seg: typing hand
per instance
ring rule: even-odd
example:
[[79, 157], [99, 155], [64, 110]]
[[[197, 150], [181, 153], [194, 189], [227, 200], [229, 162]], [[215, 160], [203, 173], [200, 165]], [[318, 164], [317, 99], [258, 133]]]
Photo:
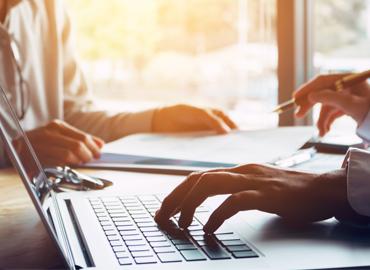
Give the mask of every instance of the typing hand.
[[335, 82], [348, 74], [332, 74], [317, 77], [300, 87], [294, 94], [296, 102], [299, 107], [296, 113], [296, 117], [303, 117], [312, 107], [315, 103], [321, 103], [322, 105], [319, 118], [317, 125], [321, 136], [325, 135], [330, 129], [332, 123], [338, 118], [344, 115], [347, 115], [351, 117], [359, 124], [363, 121], [370, 107], [370, 86], [365, 82], [339, 92], [333, 91]]
[[45, 126], [26, 132], [26, 133], [42, 164], [46, 166], [67, 165], [73, 165], [87, 162], [100, 156], [100, 150], [104, 143], [101, 139], [98, 138], [85, 133], [73, 127], [62, 121], [55, 120]]
[[165, 198], [161, 207], [156, 214], [155, 219], [159, 224], [166, 224], [171, 217], [180, 212], [179, 226], [186, 229], [191, 223], [196, 208], [209, 197], [221, 194], [231, 194], [212, 214], [204, 228], [205, 233], [213, 233], [226, 220], [240, 211], [249, 210], [259, 210], [275, 214], [294, 221], [303, 222], [310, 222], [327, 219], [334, 216], [347, 217], [355, 214], [347, 202], [346, 187], [346, 174], [344, 169], [321, 175], [288, 170], [284, 170], [269, 166], [251, 164], [230, 169], [191, 174], [187, 179], [178, 186]]
[[200, 131], [214, 131], [221, 134], [227, 133], [232, 129], [237, 129], [236, 125], [226, 114], [219, 110], [215, 109], [205, 109], [187, 105], [177, 105], [173, 106], [165, 107], [155, 111], [153, 119], [153, 132], [177, 132]]

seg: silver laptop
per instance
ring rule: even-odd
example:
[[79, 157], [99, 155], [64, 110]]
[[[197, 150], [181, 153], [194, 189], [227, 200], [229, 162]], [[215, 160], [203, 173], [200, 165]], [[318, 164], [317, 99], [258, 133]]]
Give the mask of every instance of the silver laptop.
[[71, 269], [86, 268], [109, 269], [235, 269], [302, 269], [339, 268], [370, 265], [370, 233], [344, 227], [334, 220], [299, 227], [287, 224], [275, 216], [255, 211], [240, 213], [228, 221], [213, 235], [203, 235], [202, 226], [208, 218], [211, 210], [215, 208], [224, 197], [220, 196], [209, 200], [197, 209], [193, 222], [187, 231], [180, 230], [176, 225], [178, 216], [173, 217], [172, 225], [165, 228], [159, 228], [152, 218], [159, 207], [164, 195], [181, 181], [183, 177], [175, 176], [117, 172], [109, 174], [116, 186], [105, 191], [55, 193], [43, 170], [4, 93], [1, 88], [0, 95], [0, 133], [13, 164], [19, 173], [26, 188], [39, 214], [42, 221], [65, 263], [65, 267]]

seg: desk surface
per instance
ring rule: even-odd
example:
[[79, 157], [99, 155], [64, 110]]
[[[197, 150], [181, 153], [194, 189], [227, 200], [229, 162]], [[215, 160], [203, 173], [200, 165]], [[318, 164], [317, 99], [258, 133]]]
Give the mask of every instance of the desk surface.
[[[12, 169], [0, 170], [0, 244], [0, 268], [54, 268], [62, 265], [55, 248], [43, 226], [31, 201], [17, 173]], [[299, 169], [321, 171], [339, 168], [342, 156], [332, 156], [324, 167], [322, 161], [316, 159], [304, 165]]]

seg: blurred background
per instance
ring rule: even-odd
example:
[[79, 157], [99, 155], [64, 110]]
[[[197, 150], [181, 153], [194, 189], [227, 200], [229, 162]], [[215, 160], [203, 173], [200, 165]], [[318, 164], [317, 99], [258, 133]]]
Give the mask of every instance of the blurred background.
[[[278, 65], [277, 30], [277, 0], [135, 0], [67, 0], [67, 6], [75, 27], [76, 44], [82, 66], [96, 96], [102, 106], [116, 109], [137, 110], [158, 105], [181, 102], [224, 108], [244, 127], [251, 128], [273, 127], [278, 125], [278, 117], [270, 112], [278, 101], [278, 82], [277, 69]], [[312, 22], [312, 51], [313, 74], [362, 70], [370, 68], [370, 0], [311, 0], [312, 4], [308, 19]], [[343, 119], [345, 127], [354, 124], [347, 119]]]

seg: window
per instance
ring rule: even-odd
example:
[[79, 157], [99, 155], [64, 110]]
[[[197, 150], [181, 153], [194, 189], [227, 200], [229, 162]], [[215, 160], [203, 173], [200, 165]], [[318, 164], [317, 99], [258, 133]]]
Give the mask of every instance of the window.
[[74, 24], [77, 38], [77, 46], [86, 76], [96, 96], [111, 108], [115, 105], [120, 109], [124, 108], [129, 110], [169, 103], [183, 102], [207, 106], [216, 106], [229, 110], [239, 123], [249, 128], [273, 126], [277, 126], [277, 116], [270, 113], [277, 100], [277, 80], [276, 76], [277, 62], [276, 35], [276, 0], [155, 0], [151, 1], [141, 0], [111, 0], [107, 1], [95, 0], [68, 0], [67, 4]]
[[[370, 68], [370, 1], [364, 0], [315, 0], [314, 11], [314, 66], [316, 74], [321, 74], [339, 72], [343, 72], [362, 71]], [[354, 130], [356, 125], [351, 119], [345, 117], [336, 123], [337, 128]], [[317, 109], [316, 111], [316, 119], [317, 117]]]

